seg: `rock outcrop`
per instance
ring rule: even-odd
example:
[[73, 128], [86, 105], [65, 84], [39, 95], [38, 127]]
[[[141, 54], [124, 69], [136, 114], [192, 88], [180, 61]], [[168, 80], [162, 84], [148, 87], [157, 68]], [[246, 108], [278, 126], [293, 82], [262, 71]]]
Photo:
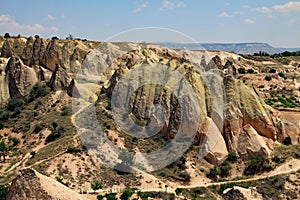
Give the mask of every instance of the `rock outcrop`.
[[[226, 118], [224, 122], [224, 136], [227, 146], [229, 150], [233, 150], [237, 149], [238, 139], [241, 133], [245, 134], [249, 134], [249, 129], [252, 134], [251, 134], [252, 139], [249, 138], [249, 142], [253, 139], [254, 135], [258, 135], [271, 139], [275, 141], [277, 137], [277, 129], [275, 125], [267, 107], [263, 101], [253, 89], [245, 85], [240, 81], [235, 79], [230, 75], [225, 77], [224, 81], [225, 85], [227, 105], [226, 112]], [[246, 131], [242, 129], [245, 127]], [[252, 128], [250, 130], [250, 125]], [[246, 136], [247, 137], [251, 135]]]
[[37, 172], [33, 169], [27, 168], [28, 169], [23, 169], [19, 171], [19, 175], [13, 180], [7, 195], [7, 200], [34, 200], [38, 199], [43, 200], [53, 199], [68, 200], [85, 200], [85, 198], [74, 191], [70, 189], [58, 182]]
[[[2, 102], [6, 102], [10, 97], [9, 92], [8, 81], [6, 77], [5, 70], [6, 63], [2, 63], [1, 65], [0, 63], [0, 105]], [[5, 62], [3, 61], [1, 60], [1, 62]]]
[[261, 200], [263, 199], [262, 195], [257, 192], [256, 190], [257, 189], [252, 187], [247, 189], [237, 186], [232, 187], [234, 188], [229, 188], [225, 190], [224, 191], [222, 197], [223, 200]]
[[250, 155], [260, 155], [269, 157], [273, 149], [271, 145], [273, 144], [272, 140], [259, 135], [256, 131], [251, 125], [248, 124], [243, 127], [238, 136], [237, 139], [236, 149], [241, 158], [245, 159], [249, 158]]
[[62, 54], [59, 47], [57, 43], [57, 40], [51, 40], [47, 46], [47, 47], [43, 56], [42, 62], [44, 65], [45, 66], [52, 71], [55, 71], [57, 65], [62, 66], [63, 66], [62, 60]]
[[[237, 150], [241, 157], [246, 159], [249, 155], [258, 154], [269, 155], [272, 148], [272, 140], [275, 141], [277, 137], [277, 130], [267, 107], [256, 91], [235, 78], [231, 75], [227, 75], [222, 79], [223, 74], [216, 76], [218, 69], [223, 67], [219, 56], [210, 61], [209, 67], [204, 70], [185, 60], [181, 60], [172, 54], [167, 55], [158, 49], [145, 49], [133, 51], [140, 58], [132, 60], [133, 56], [128, 56], [124, 55], [120, 58], [117, 70], [110, 72], [113, 74], [109, 79], [109, 84], [107, 88], [102, 91], [111, 97], [116, 84], [121, 77], [125, 77], [133, 70], [139, 68], [142, 64], [154, 65], [159, 62], [168, 66], [181, 72], [193, 87], [193, 91], [197, 97], [196, 102], [204, 117], [208, 116], [210, 120], [206, 121], [202, 118], [201, 123], [204, 124], [202, 128], [198, 130], [196, 139], [199, 143], [206, 142], [203, 151], [207, 154], [206, 158], [212, 163], [217, 164], [221, 162], [231, 150]], [[150, 105], [157, 104], [162, 104], [166, 110], [166, 121], [160, 123], [165, 125], [162, 132], [169, 137], [173, 138], [177, 127], [182, 123], [181, 119], [180, 106], [178, 99], [174, 98], [169, 92], [161, 87], [147, 85], [142, 87], [131, 96], [130, 107], [136, 118], [143, 121], [149, 120], [145, 114]], [[119, 94], [128, 93], [132, 90], [131, 83], [128, 83], [122, 86], [122, 90], [116, 92]], [[205, 140], [210, 132], [220, 136], [210, 140]], [[248, 150], [239, 146], [237, 146], [242, 143], [248, 146]], [[143, 72], [142, 77], [148, 77], [147, 73]], [[227, 61], [227, 68], [230, 68], [231, 63]], [[178, 95], [181, 96], [181, 91]]]
[[10, 40], [5, 40], [3, 46], [1, 50], [1, 57], [8, 58], [13, 56], [14, 54], [13, 50], [9, 41]]
[[7, 77], [9, 89], [9, 93], [11, 98], [15, 97], [20, 98], [28, 95], [31, 89], [34, 85], [34, 84], [38, 82], [38, 79], [34, 70], [34, 69], [24, 65], [21, 59], [15, 57], [11, 57], [5, 69], [5, 73]]
[[69, 86], [70, 80], [69, 76], [65, 69], [57, 64], [56, 65], [55, 70], [54, 70], [50, 79], [49, 86], [52, 90], [62, 89], [66, 89]]
[[79, 98], [81, 96], [79, 91], [76, 85], [76, 83], [74, 79], [72, 79], [69, 86], [68, 86], [67, 90], [67, 94], [72, 97]]

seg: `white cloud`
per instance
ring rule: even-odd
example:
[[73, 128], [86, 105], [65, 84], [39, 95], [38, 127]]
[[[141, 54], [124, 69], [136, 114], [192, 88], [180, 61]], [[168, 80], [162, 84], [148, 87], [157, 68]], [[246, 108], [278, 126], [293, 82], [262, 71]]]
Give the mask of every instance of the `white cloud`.
[[17, 22], [12, 18], [8, 15], [2, 15], [4, 14], [0, 15], [0, 29], [1, 29], [6, 32], [15, 32], [28, 34], [47, 33], [53, 33], [58, 31], [58, 28], [54, 26], [50, 27], [46, 27], [42, 25], [37, 23], [32, 25], [25, 24], [21, 24]]
[[270, 8], [264, 7], [260, 7], [262, 8], [256, 8], [255, 11], [263, 13], [268, 13], [272, 12], [272, 9]]
[[244, 23], [249, 24], [254, 24], [256, 22], [254, 20], [250, 19], [246, 19], [245, 18]]
[[135, 13], [138, 13], [147, 8], [148, 6], [148, 2], [145, 2], [143, 3], [132, 11]]
[[167, 0], [165, 0], [161, 3], [163, 4], [160, 10], [171, 10], [175, 8], [185, 8], [186, 6], [187, 5], [183, 2], [174, 2]]
[[227, 12], [223, 12], [218, 15], [220, 17], [230, 17], [230, 16]]
[[49, 14], [48, 13], [47, 19], [50, 20], [54, 20], [57, 19], [53, 16]]
[[282, 12], [284, 13], [296, 11], [300, 11], [300, 2], [291, 1], [289, 2], [288, 2], [284, 4], [275, 5], [269, 8], [267, 7], [256, 8], [255, 11], [264, 13], [277, 12]]

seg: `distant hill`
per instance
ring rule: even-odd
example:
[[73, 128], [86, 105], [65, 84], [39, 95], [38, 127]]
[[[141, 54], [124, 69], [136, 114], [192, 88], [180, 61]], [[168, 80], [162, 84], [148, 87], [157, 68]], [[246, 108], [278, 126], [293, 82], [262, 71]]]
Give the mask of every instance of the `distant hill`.
[[269, 53], [267, 54], [281, 53], [285, 51], [300, 51], [300, 48], [279, 48], [273, 47], [270, 45], [266, 43], [178, 43], [166, 42], [162, 42], [157, 44], [173, 49], [178, 49], [199, 50], [219, 50], [238, 53], [239, 54], [252, 54], [260, 52], [258, 51]]

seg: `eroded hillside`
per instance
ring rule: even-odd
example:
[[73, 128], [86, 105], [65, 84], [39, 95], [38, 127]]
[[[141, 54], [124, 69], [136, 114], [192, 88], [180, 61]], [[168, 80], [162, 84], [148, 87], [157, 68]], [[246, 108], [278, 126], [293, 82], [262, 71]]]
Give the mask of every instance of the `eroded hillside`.
[[[244, 176], [248, 178], [256, 174], [271, 174], [282, 167], [282, 173], [291, 173], [283, 167], [292, 165], [297, 172], [299, 165], [300, 120], [299, 109], [299, 69], [300, 61], [299, 57], [278, 58], [241, 56], [233, 53], [179, 50], [173, 50], [146, 43], [118, 43], [32, 38], [0, 38], [1, 53], [0, 74], [0, 102], [2, 107], [0, 116], [1, 154], [1, 184], [10, 183], [23, 167], [30, 167], [80, 193], [84, 193], [85, 198], [96, 199], [98, 194], [92, 194], [91, 183], [101, 183], [102, 189], [98, 191], [104, 196], [112, 192], [120, 192], [126, 188], [134, 188], [140, 192], [133, 195], [142, 198], [147, 192], [158, 192], [154, 198], [172, 198], [183, 195], [188, 198], [197, 198], [197, 193], [191, 188], [204, 186], [219, 179], [225, 180]], [[282, 185], [282, 190], [294, 190], [291, 184], [296, 184], [299, 179], [298, 172], [293, 179]], [[214, 189], [208, 188], [210, 192], [206, 193], [201, 189], [202, 193], [217, 198], [221, 198]], [[24, 187], [22, 180], [16, 180], [13, 188]], [[15, 191], [10, 191], [10, 199], [17, 199]], [[260, 195], [266, 196], [263, 189], [258, 188]], [[254, 181], [265, 181], [262, 176]], [[243, 187], [254, 187], [255, 183]], [[175, 188], [186, 188], [180, 192]], [[169, 189], [169, 194], [162, 192]]]

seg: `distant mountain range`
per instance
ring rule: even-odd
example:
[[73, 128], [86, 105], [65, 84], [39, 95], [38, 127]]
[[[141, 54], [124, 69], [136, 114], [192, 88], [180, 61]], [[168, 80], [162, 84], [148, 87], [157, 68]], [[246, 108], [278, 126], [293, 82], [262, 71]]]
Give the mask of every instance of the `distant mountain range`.
[[159, 45], [167, 47], [173, 49], [178, 49], [199, 50], [219, 50], [238, 53], [239, 54], [252, 54], [260, 52], [265, 52], [269, 54], [281, 53], [285, 51], [289, 51], [293, 52], [296, 51], [300, 51], [300, 48], [277, 48], [270, 45], [266, 43], [180, 43], [164, 42], [160, 42]]

